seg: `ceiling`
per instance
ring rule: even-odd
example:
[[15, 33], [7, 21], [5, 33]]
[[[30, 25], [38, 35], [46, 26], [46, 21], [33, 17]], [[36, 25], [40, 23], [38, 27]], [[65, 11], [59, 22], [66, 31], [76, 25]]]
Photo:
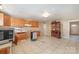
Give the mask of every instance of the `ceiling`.
[[[77, 4], [6, 4], [2, 5], [3, 9], [3, 11], [14, 17], [28, 19], [29, 18], [33, 18], [37, 19], [41, 21], [46, 21], [58, 19], [69, 19], [67, 20], [75, 19], [79, 19], [79, 5]], [[48, 17], [44, 17], [41, 15], [45, 12], [43, 11], [47, 11], [50, 15]]]

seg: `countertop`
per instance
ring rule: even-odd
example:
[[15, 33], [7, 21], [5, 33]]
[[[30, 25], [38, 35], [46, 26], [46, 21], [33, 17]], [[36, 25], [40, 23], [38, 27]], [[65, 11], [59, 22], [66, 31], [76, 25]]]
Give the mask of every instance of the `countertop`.
[[12, 42], [10, 42], [0, 45], [0, 49], [10, 47], [12, 46]]

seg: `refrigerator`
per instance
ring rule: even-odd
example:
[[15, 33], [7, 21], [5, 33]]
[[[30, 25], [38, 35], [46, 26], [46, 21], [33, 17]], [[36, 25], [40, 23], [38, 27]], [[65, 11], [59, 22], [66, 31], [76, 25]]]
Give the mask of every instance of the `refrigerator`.
[[33, 41], [37, 40], [37, 33], [38, 32], [34, 31], [32, 32], [31, 33], [31, 40]]

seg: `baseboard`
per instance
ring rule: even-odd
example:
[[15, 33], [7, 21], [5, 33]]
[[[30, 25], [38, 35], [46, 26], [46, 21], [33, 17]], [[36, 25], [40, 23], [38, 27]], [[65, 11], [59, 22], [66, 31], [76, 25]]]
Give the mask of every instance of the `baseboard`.
[[68, 36], [62, 36], [62, 38], [66, 39], [70, 39], [69, 38]]

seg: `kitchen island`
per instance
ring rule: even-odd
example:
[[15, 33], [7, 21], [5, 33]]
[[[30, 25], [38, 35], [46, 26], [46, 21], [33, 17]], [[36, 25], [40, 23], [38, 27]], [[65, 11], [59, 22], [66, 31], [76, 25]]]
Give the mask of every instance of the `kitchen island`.
[[26, 40], [28, 37], [28, 33], [26, 32], [18, 32], [16, 33], [15, 34], [15, 39], [14, 43], [17, 45], [18, 42], [22, 40]]

